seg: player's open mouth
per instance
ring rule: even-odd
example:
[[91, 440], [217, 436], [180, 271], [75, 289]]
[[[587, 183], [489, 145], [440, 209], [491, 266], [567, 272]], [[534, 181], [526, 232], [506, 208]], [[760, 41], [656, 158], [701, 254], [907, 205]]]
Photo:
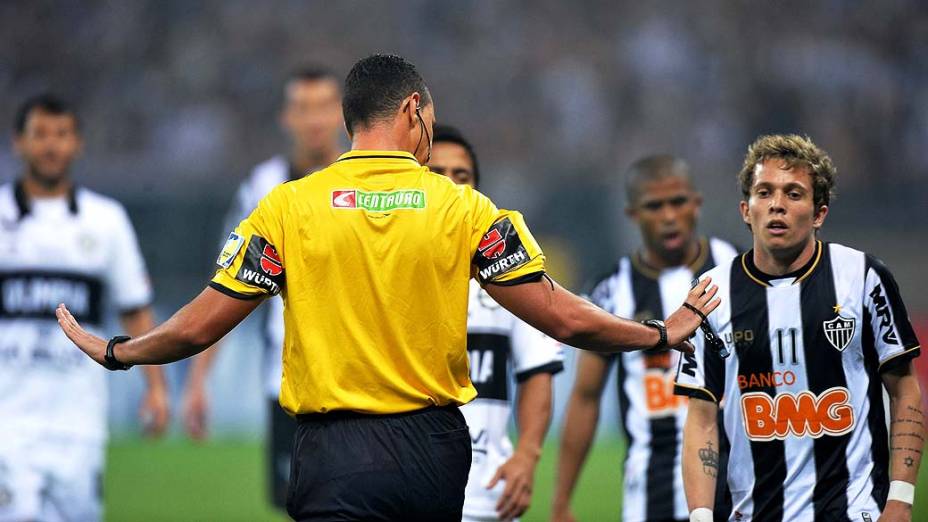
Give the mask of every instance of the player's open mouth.
[[674, 231], [670, 232], [666, 232], [661, 235], [661, 239], [664, 244], [665, 248], [677, 248], [682, 246], [683, 235], [678, 231]]
[[784, 221], [775, 220], [768, 223], [766, 227], [769, 232], [774, 235], [781, 235], [786, 233], [789, 227]]

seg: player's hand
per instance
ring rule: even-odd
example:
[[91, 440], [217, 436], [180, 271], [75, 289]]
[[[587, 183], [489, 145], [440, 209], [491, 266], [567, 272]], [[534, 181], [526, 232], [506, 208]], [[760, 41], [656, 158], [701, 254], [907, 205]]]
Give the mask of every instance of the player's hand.
[[189, 383], [183, 399], [183, 419], [184, 429], [191, 438], [198, 441], [206, 439], [207, 434], [207, 419], [209, 407], [207, 394], [205, 388], [202, 384], [194, 383]]
[[[687, 341], [695, 332], [702, 322], [703, 317], [685, 306], [681, 306], [664, 321], [667, 330], [668, 346], [690, 354], [694, 349]], [[719, 306], [720, 298], [714, 298], [718, 290], [717, 285], [711, 285], [711, 278], [706, 277], [689, 292], [685, 302], [701, 312], [703, 316], [707, 316]]]
[[903, 502], [892, 500], [888, 500], [882, 513], [877, 522], [911, 522], [912, 518], [912, 506]]
[[56, 310], [56, 316], [60, 327], [67, 337], [79, 348], [86, 354], [99, 364], [105, 366], [105, 362], [104, 358], [108, 341], [89, 333], [82, 328], [64, 304], [59, 304]]
[[512, 457], [499, 467], [491, 481], [487, 484], [486, 489], [491, 489], [501, 480], [505, 481], [504, 490], [496, 506], [497, 512], [501, 520], [511, 520], [522, 515], [528, 508], [530, 504], [533, 486], [536, 459], [529, 455], [524, 454], [517, 451]]
[[168, 395], [164, 384], [154, 386], [150, 385], [146, 391], [139, 409], [139, 416], [146, 436], [153, 437], [159, 437], [164, 434], [168, 426], [169, 416]]

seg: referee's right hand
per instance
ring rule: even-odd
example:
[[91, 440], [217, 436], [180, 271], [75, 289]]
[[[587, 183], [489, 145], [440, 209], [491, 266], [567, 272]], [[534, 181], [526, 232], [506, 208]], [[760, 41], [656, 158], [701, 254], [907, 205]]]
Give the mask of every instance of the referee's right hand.
[[63, 303], [56, 308], [56, 315], [60, 327], [65, 334], [74, 344], [95, 361], [102, 366], [106, 367], [105, 357], [107, 346], [107, 341], [90, 333], [83, 329]]
[[686, 349], [686, 342], [696, 331], [704, 319], [720, 305], [720, 298], [714, 298], [718, 290], [717, 285], [711, 285], [711, 277], [706, 277], [690, 290], [684, 304], [665, 320], [665, 326], [667, 330], [667, 345], [676, 349], [684, 348], [680, 350], [690, 353], [691, 349]]

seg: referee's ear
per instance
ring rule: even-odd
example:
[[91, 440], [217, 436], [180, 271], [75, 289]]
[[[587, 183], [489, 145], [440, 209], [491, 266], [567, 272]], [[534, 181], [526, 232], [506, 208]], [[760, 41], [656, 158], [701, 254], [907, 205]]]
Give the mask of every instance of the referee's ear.
[[400, 114], [405, 120], [410, 128], [414, 127], [418, 127], [419, 123], [417, 111], [421, 109], [421, 96], [419, 92], [415, 91], [403, 100], [400, 107]]

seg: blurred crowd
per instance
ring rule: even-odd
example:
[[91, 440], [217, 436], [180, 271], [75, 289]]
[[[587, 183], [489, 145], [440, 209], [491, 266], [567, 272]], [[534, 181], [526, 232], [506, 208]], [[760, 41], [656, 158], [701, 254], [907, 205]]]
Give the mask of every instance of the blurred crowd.
[[[204, 277], [221, 235], [218, 224], [234, 188], [253, 164], [284, 149], [276, 118], [283, 79], [294, 66], [321, 62], [343, 75], [357, 58], [375, 51], [393, 51], [411, 58], [432, 86], [439, 121], [456, 124], [472, 137], [484, 165], [486, 190], [504, 204], [523, 209], [541, 234], [559, 238], [569, 248], [593, 241], [600, 247], [573, 260], [576, 282], [590, 277], [638, 239], [613, 225], [621, 216], [620, 173], [639, 154], [665, 150], [688, 158], [706, 195], [711, 232], [734, 234], [742, 230], [734, 213], [734, 178], [747, 144], [759, 133], [793, 131], [809, 134], [833, 155], [841, 176], [833, 228], [838, 238], [875, 225], [900, 241], [928, 230], [924, 192], [928, 176], [928, 4], [915, 0], [872, 2], [766, 2], [462, 1], [342, 2], [252, 1], [190, 2], [175, 0], [91, 3], [76, 1], [1, 3], [0, 16], [0, 122], [10, 122], [17, 102], [30, 94], [51, 88], [76, 103], [82, 118], [87, 147], [77, 178], [126, 202], [141, 232], [154, 277], [175, 277], [181, 287]], [[18, 164], [7, 147], [0, 150], [0, 178], [14, 177]], [[190, 247], [184, 260], [162, 254], [172, 240]], [[10, 125], [2, 126], [0, 134], [9, 143]]]

